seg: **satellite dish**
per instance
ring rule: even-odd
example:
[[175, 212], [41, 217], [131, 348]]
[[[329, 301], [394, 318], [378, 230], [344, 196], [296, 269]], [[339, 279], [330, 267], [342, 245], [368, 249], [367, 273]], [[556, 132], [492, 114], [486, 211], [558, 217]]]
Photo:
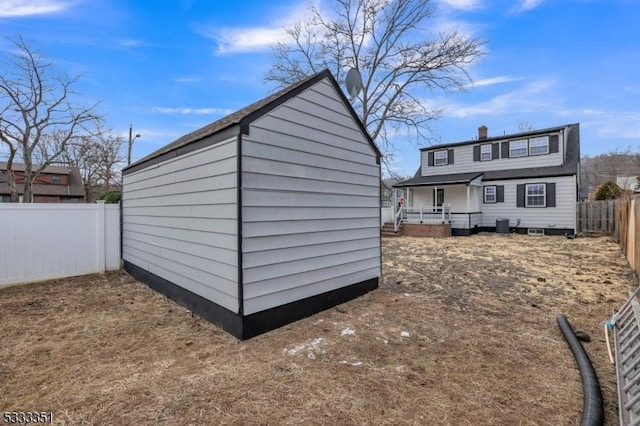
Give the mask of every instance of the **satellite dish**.
[[357, 68], [351, 68], [348, 72], [346, 78], [346, 85], [347, 91], [350, 96], [352, 101], [353, 101], [358, 94], [362, 88], [362, 80], [360, 72]]

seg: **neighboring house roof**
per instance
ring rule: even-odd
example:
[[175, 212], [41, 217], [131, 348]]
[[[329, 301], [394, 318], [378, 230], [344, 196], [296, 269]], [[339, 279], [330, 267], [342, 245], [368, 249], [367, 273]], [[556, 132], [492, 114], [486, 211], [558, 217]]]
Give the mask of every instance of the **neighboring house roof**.
[[[42, 173], [49, 174], [66, 174], [64, 175], [70, 174], [70, 167], [64, 166], [47, 166]], [[25, 171], [26, 166], [23, 164], [14, 163], [12, 167], [13, 171], [18, 171], [20, 172]], [[0, 162], [0, 171], [3, 171], [7, 170], [7, 162]], [[39, 165], [33, 165], [34, 170], [40, 167]]]
[[471, 180], [454, 182], [463, 175], [473, 175], [477, 177], [481, 175], [484, 181], [499, 180], [569, 176], [577, 174], [580, 160], [580, 149], [579, 124], [569, 124], [571, 125], [560, 126], [539, 130], [503, 136], [449, 144], [445, 144], [422, 148], [421, 151], [466, 145], [473, 145], [491, 142], [510, 140], [516, 138], [528, 137], [567, 129], [566, 137], [567, 143], [563, 165], [557, 166], [522, 168], [445, 175], [421, 176], [421, 165], [413, 178], [397, 183], [394, 187], [444, 184], [441, 182], [456, 183], [467, 183]]
[[[215, 134], [231, 129], [235, 126], [239, 126], [239, 132], [247, 133], [249, 124], [298, 94], [326, 78], [331, 82], [347, 108], [379, 159], [382, 155], [377, 147], [333, 76], [327, 68], [318, 73], [300, 81], [269, 96], [216, 121], [210, 124], [181, 137], [169, 144], [137, 161], [124, 169], [123, 172], [139, 170], [146, 167], [145, 163], [153, 159], [172, 153], [176, 156], [181, 155], [180, 149], [195, 143]], [[233, 136], [233, 132], [226, 136]]]
[[[33, 194], [40, 196], [80, 197], [84, 197], [85, 193], [81, 175], [79, 169], [75, 167], [49, 166], [41, 173], [48, 174], [62, 174], [69, 175], [69, 185], [37, 184], [33, 184]], [[0, 185], [0, 194], [10, 195], [9, 184], [3, 181]], [[13, 171], [24, 171], [24, 164], [13, 164]], [[24, 184], [17, 184], [17, 189], [20, 196], [24, 194]], [[6, 171], [6, 163], [0, 163], [0, 171]], [[34, 168], [40, 167], [34, 164]]]

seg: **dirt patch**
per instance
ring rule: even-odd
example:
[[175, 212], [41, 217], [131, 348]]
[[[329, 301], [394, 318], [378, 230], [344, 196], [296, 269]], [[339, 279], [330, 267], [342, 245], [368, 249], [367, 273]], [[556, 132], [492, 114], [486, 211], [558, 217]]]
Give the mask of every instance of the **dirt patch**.
[[399, 424], [578, 424], [582, 401], [579, 372], [555, 322], [556, 313], [565, 313], [575, 328], [586, 331], [593, 340], [585, 345], [598, 373], [604, 393], [607, 424], [618, 424], [614, 370], [608, 363], [601, 323], [620, 305], [634, 286], [633, 274], [617, 246], [605, 238], [571, 240], [561, 237], [479, 235], [446, 239], [398, 238], [383, 240], [383, 281], [380, 289], [361, 298], [243, 343], [137, 282], [123, 272], [11, 287], [0, 290], [0, 410], [52, 411], [60, 424], [255, 424]]

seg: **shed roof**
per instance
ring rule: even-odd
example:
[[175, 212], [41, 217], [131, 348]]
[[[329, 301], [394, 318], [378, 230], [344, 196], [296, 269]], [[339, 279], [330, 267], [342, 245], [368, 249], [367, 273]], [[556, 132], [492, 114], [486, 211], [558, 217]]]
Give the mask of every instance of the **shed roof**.
[[377, 147], [333, 76], [329, 70], [327, 69], [300, 81], [237, 111], [203, 127], [181, 137], [169, 144], [133, 163], [122, 170], [124, 174], [143, 169], [152, 164], [151, 160], [161, 157], [163, 161], [167, 154], [174, 152], [176, 156], [182, 154], [177, 150], [202, 140], [205, 138], [232, 128], [238, 125], [238, 132], [247, 133], [249, 124], [283, 103], [324, 79], [327, 78], [334, 87], [356, 123], [370, 144], [378, 159], [381, 157], [381, 153]]

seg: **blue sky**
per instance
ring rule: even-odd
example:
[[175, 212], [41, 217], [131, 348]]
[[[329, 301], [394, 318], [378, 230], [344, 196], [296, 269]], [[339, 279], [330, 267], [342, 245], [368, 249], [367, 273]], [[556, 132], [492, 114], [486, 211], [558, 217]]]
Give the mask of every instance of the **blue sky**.
[[[0, 5], [0, 35], [11, 37], [19, 33], [37, 50], [55, 62], [56, 71], [82, 76], [77, 88], [88, 101], [101, 101], [100, 108], [114, 132], [125, 136], [130, 123], [141, 136], [135, 143], [133, 158], [139, 158], [181, 136], [269, 94], [276, 88], [263, 82], [264, 74], [273, 60], [268, 46], [283, 37], [282, 28], [305, 14], [307, 0], [244, 1], [196, 0], [1, 0]], [[469, 70], [476, 84], [463, 93], [449, 94], [436, 93], [428, 100], [432, 106], [445, 109], [443, 118], [431, 124], [435, 141], [444, 143], [468, 140], [476, 135], [478, 125], [488, 125], [490, 136], [517, 132], [519, 123], [529, 122], [535, 129], [577, 122], [581, 123], [582, 155], [593, 155], [617, 149], [640, 149], [640, 0], [436, 0], [438, 15], [432, 23], [434, 31], [453, 28], [488, 41], [485, 57]], [[404, 143], [397, 153], [397, 172], [412, 175], [419, 163], [418, 146]], [[0, 40], [0, 56], [12, 53], [9, 42]]]

